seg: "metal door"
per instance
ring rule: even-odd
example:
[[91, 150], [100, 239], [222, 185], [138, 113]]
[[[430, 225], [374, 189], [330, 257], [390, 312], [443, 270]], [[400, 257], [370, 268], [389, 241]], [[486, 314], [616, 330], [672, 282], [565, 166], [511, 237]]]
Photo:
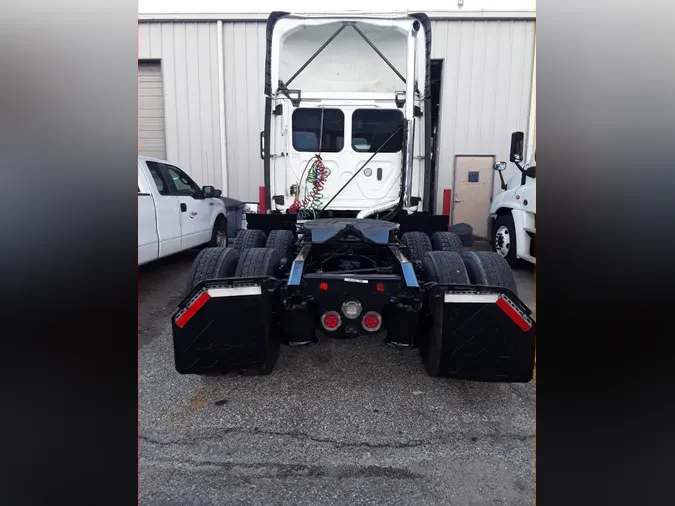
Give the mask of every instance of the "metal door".
[[160, 64], [153, 62], [139, 62], [138, 67], [138, 153], [150, 157], [164, 159], [166, 154], [165, 143], [165, 130], [162, 74]]
[[494, 171], [494, 156], [457, 156], [455, 160], [455, 182], [453, 190], [454, 196], [452, 215], [452, 224], [466, 223], [472, 226], [474, 235], [483, 238], [487, 238], [489, 212], [492, 194]]

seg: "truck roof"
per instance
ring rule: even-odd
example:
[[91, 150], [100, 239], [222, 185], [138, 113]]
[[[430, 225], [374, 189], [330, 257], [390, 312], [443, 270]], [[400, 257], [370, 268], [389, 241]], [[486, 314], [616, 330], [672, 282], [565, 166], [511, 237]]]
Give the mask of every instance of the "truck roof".
[[170, 164], [173, 165], [172, 163], [164, 159], [156, 158], [142, 155], [138, 155], [138, 160], [141, 161], [150, 161], [160, 163]]

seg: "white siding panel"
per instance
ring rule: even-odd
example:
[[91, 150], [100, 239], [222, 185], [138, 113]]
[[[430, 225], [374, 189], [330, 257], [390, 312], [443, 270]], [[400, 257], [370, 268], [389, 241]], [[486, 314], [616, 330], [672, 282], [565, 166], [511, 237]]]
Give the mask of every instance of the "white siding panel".
[[[527, 132], [531, 92], [531, 82], [534, 54], [534, 22], [521, 20], [444, 20], [432, 22], [432, 58], [444, 60], [439, 133], [438, 185], [436, 195], [436, 211], [440, 213], [443, 188], [453, 188], [455, 155], [494, 155], [497, 160], [507, 160], [511, 132], [518, 130]], [[505, 177], [509, 177], [516, 169], [510, 166]], [[495, 195], [500, 191], [496, 177], [494, 188]]]
[[139, 60], [160, 60], [162, 69], [164, 93], [164, 123], [166, 150], [166, 158], [184, 169], [201, 185], [211, 184], [222, 188], [222, 169], [220, 148], [218, 114], [217, 23], [139, 23]]
[[160, 24], [150, 24], [147, 31], [149, 39], [149, 58], [154, 59], [161, 59], [162, 51], [162, 28]]
[[[176, 105], [176, 74], [175, 59], [173, 50], [174, 46], [174, 23], [161, 23], [162, 54], [161, 59], [164, 79], [165, 101], [165, 124], [167, 151], [167, 160], [178, 164], [178, 113]], [[150, 24], [140, 25], [149, 31]]]
[[217, 23], [212, 23], [208, 25], [209, 31], [209, 50], [208, 61], [209, 95], [211, 98], [210, 116], [211, 134], [211, 143], [212, 149], [209, 155], [209, 162], [215, 173], [215, 177], [212, 183], [219, 189], [223, 189], [222, 158], [220, 139], [220, 109], [218, 85], [219, 80], [218, 73], [218, 28]]
[[263, 162], [260, 158], [259, 143], [259, 135], [264, 126], [264, 99], [265, 23], [253, 22], [224, 22], [223, 26], [224, 32], [224, 59], [227, 156], [229, 195], [235, 198], [247, 201], [257, 201], [258, 187], [264, 184]]

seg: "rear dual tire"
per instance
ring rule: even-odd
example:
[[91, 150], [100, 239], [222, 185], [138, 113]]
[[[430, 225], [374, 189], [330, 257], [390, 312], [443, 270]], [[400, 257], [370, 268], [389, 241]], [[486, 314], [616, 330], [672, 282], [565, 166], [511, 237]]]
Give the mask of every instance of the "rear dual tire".
[[238, 232], [233, 244], [233, 248], [241, 252], [251, 248], [261, 248], [265, 246], [266, 241], [266, 237], [263, 231], [251, 229], [245, 229]]
[[201, 282], [207, 280], [227, 278], [232, 276], [237, 268], [240, 257], [239, 251], [231, 248], [213, 247], [202, 249], [193, 262], [188, 278], [184, 292], [185, 297]]
[[[206, 248], [199, 253], [193, 264], [189, 274], [185, 294], [186, 296], [203, 281], [237, 277], [245, 278], [274, 276], [279, 267], [280, 259], [279, 255], [275, 249], [267, 248], [247, 248], [242, 251], [232, 248]], [[263, 357], [262, 364], [258, 363], [246, 371], [250, 374], [267, 375], [271, 373], [276, 363], [278, 357], [280, 344], [278, 333], [272, 320], [260, 341]], [[259, 242], [259, 234], [245, 234], [249, 237], [240, 239], [240, 246], [246, 244], [254, 244]], [[227, 357], [219, 357], [218, 360], [227, 360]]]
[[272, 230], [267, 237], [262, 230], [244, 229], [239, 232], [233, 243], [233, 248], [243, 253], [245, 250], [255, 248], [265, 248], [275, 250], [281, 259], [291, 260], [295, 243], [295, 235], [289, 230]]
[[425, 233], [421, 232], [406, 232], [401, 237], [401, 242], [405, 247], [405, 256], [409, 261], [414, 263], [423, 261], [427, 253], [434, 251], [445, 252], [456, 252], [461, 253], [463, 249], [461, 239], [455, 233], [442, 231], [444, 232], [436, 232], [429, 236]]
[[[517, 288], [513, 274], [506, 260], [497, 253], [493, 252], [466, 252], [460, 255], [458, 252], [432, 251], [426, 254], [422, 262], [423, 270], [427, 281], [441, 284], [458, 285], [475, 285], [490, 286], [506, 288], [517, 294]], [[433, 377], [449, 377], [450, 365], [453, 358], [451, 345], [443, 342], [442, 333], [438, 329], [426, 328], [419, 346], [422, 361], [428, 374]]]

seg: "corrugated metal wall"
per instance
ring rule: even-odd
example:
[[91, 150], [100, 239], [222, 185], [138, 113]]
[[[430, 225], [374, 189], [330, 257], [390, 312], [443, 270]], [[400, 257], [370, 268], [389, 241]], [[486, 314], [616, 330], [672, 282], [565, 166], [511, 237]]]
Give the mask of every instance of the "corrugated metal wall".
[[241, 200], [258, 201], [258, 187], [264, 184], [264, 172], [263, 161], [260, 157], [260, 132], [264, 127], [264, 100], [265, 28], [265, 23], [247, 22], [223, 22], [223, 28], [226, 119], [227, 157], [229, 190], [230, 196]]
[[[439, 134], [438, 212], [440, 207], [442, 189], [453, 187], [455, 154], [494, 155], [500, 160], [507, 160], [511, 132], [518, 129], [527, 133], [534, 51], [534, 21], [484, 20], [441, 20], [432, 22], [432, 58], [444, 60]], [[167, 158], [185, 168], [201, 184], [213, 184], [222, 187], [218, 118], [217, 23], [177, 23], [139, 23], [139, 59], [161, 59], [165, 93]], [[263, 184], [263, 165], [259, 155], [259, 133], [263, 127], [264, 103], [263, 99], [264, 75], [265, 22], [223, 22], [227, 161], [229, 196], [243, 200], [257, 200], [257, 187]], [[497, 179], [495, 183], [495, 193], [499, 192]]]
[[[534, 21], [467, 20], [463, 21], [432, 21], [432, 58], [444, 60], [443, 67], [439, 129], [439, 145], [437, 199], [439, 212], [443, 188], [453, 188], [455, 155], [495, 155], [497, 160], [508, 160], [511, 132], [518, 130], [528, 132], [528, 126], [534, 56]], [[496, 176], [494, 183], [494, 194], [500, 193], [499, 180]], [[505, 179], [518, 170], [510, 166], [505, 175]]]
[[217, 23], [140, 23], [139, 28], [139, 60], [159, 58], [163, 76], [165, 114], [166, 152], [167, 159], [183, 168], [201, 185], [214, 184], [217, 188], [222, 188], [222, 179], [219, 126], [217, 47]]

